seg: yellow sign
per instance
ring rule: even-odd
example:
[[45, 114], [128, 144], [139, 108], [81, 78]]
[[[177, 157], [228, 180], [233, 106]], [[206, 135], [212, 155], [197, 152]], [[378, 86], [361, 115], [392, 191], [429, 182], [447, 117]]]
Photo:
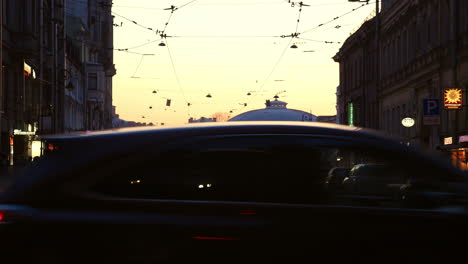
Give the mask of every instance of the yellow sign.
[[446, 137], [448, 138], [444, 138], [444, 145], [448, 145], [453, 143], [453, 141], [452, 137]]
[[444, 108], [447, 109], [461, 109], [462, 107], [462, 103], [463, 99], [462, 90], [458, 88], [446, 88], [444, 92]]
[[32, 75], [32, 67], [25, 62], [24, 63], [24, 76], [31, 77]]

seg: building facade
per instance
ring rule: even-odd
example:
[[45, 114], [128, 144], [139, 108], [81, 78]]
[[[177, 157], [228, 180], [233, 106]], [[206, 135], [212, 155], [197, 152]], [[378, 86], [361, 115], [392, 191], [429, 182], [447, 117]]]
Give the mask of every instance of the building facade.
[[7, 157], [10, 164], [18, 163], [24, 163], [40, 153], [40, 144], [37, 150], [37, 135], [42, 134], [59, 132], [63, 124], [61, 109], [63, 105], [60, 94], [64, 81], [61, 77], [64, 67], [65, 42], [64, 33], [64, 0], [1, 0], [2, 14], [1, 51], [2, 70], [0, 110], [1, 116], [0, 150], [2, 158]]
[[91, 130], [105, 129], [112, 127], [112, 78], [116, 73], [115, 65], [113, 63], [113, 17], [111, 13], [112, 0], [99, 1], [89, 1], [88, 11], [88, 24], [90, 36], [86, 43], [86, 73], [88, 93], [88, 122], [87, 127]]
[[[467, 165], [464, 157], [463, 136], [468, 134], [468, 113], [466, 109], [467, 102], [466, 95], [463, 100], [464, 107], [458, 110], [444, 109], [444, 88], [459, 88], [465, 93], [468, 87], [468, 1], [458, 0], [399, 0], [387, 1], [383, 0], [380, 16], [379, 39], [375, 35], [376, 31], [375, 18], [366, 22], [353, 34], [349, 37], [334, 58], [340, 65], [339, 115], [341, 123], [379, 129], [410, 144], [426, 146], [432, 149], [445, 149], [452, 155], [454, 163], [461, 168]], [[406, 127], [402, 125], [402, 119], [407, 117], [414, 119], [414, 126]], [[437, 109], [431, 113], [428, 109], [429, 100]], [[375, 54], [378, 49], [379, 59]]]
[[113, 40], [112, 29], [111, 1], [96, 0], [82, 1], [60, 0], [0, 0], [1, 9], [0, 58], [2, 65], [0, 87], [0, 158], [7, 161], [10, 165], [21, 164], [42, 153], [42, 146], [39, 139], [40, 135], [68, 132], [69, 131], [112, 128], [112, 77], [115, 73], [112, 55]]
[[82, 1], [66, 0], [67, 8], [67, 17], [70, 21], [70, 27], [79, 32], [79, 35], [70, 35], [69, 38], [71, 42], [80, 47], [84, 78], [83, 87], [85, 87], [85, 116], [83, 119], [87, 130], [95, 130], [112, 128], [113, 113], [112, 104], [112, 79], [116, 72], [115, 66], [113, 63], [113, 17], [111, 12], [112, 4], [112, 0], [96, 0]]

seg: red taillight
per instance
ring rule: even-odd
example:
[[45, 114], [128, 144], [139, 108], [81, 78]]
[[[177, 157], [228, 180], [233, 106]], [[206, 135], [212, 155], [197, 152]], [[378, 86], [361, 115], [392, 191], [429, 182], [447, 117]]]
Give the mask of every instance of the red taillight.
[[212, 237], [198, 236], [194, 236], [196, 237], [192, 237], [192, 239], [203, 240], [226, 240], [224, 241], [231, 240], [240, 240], [239, 238], [235, 238], [219, 237]]
[[49, 143], [46, 145], [46, 149], [51, 152], [59, 150], [59, 146], [55, 144]]
[[256, 211], [254, 210], [241, 210], [240, 213], [242, 215], [256, 215]]
[[1, 211], [0, 213], [0, 222], [2, 222], [4, 218], [4, 215]]

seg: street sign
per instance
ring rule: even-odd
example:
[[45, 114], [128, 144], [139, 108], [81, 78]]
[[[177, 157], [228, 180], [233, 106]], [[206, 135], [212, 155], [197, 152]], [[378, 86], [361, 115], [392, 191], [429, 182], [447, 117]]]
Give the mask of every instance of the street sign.
[[462, 95], [462, 90], [459, 88], [445, 88], [444, 93], [444, 105], [445, 109], [461, 109], [462, 107], [463, 96]]
[[424, 115], [430, 116], [431, 115], [439, 115], [440, 113], [439, 100], [437, 99], [424, 99], [423, 102], [424, 111]]
[[439, 125], [440, 123], [440, 104], [438, 99], [424, 99], [423, 102], [423, 124], [426, 125]]

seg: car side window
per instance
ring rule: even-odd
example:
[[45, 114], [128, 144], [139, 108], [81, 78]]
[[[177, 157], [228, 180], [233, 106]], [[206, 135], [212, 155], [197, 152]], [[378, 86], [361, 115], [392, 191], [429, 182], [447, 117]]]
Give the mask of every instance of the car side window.
[[417, 173], [418, 164], [396, 155], [374, 150], [367, 150], [362, 147], [328, 145], [307, 139], [289, 141], [280, 138], [250, 145], [242, 137], [231, 141], [214, 144], [203, 142], [178, 149], [144, 156], [139, 160], [110, 173], [91, 188], [97, 192], [120, 197], [147, 199], [192, 200], [291, 203], [366, 206], [391, 207], [408, 206], [407, 198], [412, 195], [411, 181]]
[[93, 188], [100, 192], [118, 196], [138, 198], [193, 200], [240, 201], [273, 202], [311, 202], [324, 198], [323, 183], [329, 168], [320, 157], [322, 153], [318, 150], [310, 150], [306, 153], [295, 147], [282, 147], [280, 148], [236, 149], [231, 148], [207, 150], [198, 152], [180, 151], [171, 154], [165, 153], [131, 165], [127, 168], [114, 172]]

